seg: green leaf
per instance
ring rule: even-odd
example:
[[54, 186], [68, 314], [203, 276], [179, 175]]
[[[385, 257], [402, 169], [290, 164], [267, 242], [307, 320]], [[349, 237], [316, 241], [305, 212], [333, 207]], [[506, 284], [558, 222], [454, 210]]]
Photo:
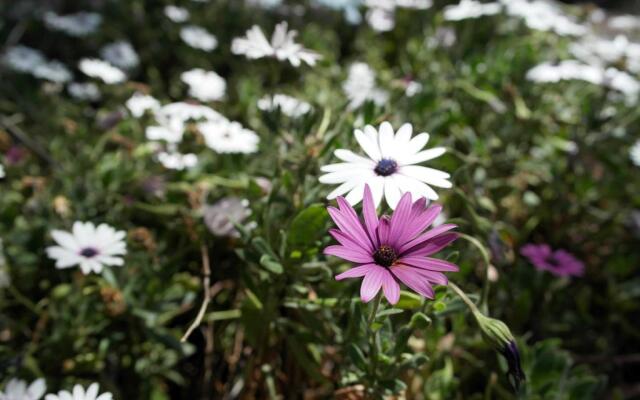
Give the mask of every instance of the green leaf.
[[288, 242], [291, 247], [298, 249], [309, 247], [323, 235], [326, 233], [325, 228], [328, 218], [328, 213], [323, 204], [313, 204], [302, 211], [294, 218], [290, 226], [288, 238]]
[[400, 298], [398, 302], [395, 306], [395, 308], [404, 309], [404, 310], [415, 309], [421, 307], [423, 303], [422, 297], [414, 293], [402, 290], [400, 293]]
[[272, 258], [267, 254], [263, 254], [261, 258], [260, 259], [260, 263], [264, 268], [273, 273], [278, 275], [283, 273], [284, 269], [282, 265], [277, 261]]

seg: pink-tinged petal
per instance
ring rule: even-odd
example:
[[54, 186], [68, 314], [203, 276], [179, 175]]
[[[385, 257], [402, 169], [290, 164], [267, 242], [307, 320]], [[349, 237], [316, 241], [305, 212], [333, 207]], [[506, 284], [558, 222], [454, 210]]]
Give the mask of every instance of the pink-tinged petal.
[[403, 257], [398, 260], [398, 263], [433, 271], [446, 272], [458, 272], [460, 267], [450, 262], [434, 258], [422, 257], [410, 256], [412, 257]]
[[402, 255], [402, 257], [419, 256], [428, 256], [434, 254], [438, 252], [447, 246], [458, 238], [458, 235], [455, 233], [446, 233], [422, 244], [414, 247], [406, 251]]
[[407, 241], [412, 239], [431, 225], [442, 211], [442, 206], [437, 204], [432, 206], [425, 210], [424, 205], [427, 199], [423, 198], [414, 203], [412, 210], [411, 226], [407, 228], [406, 235]]
[[351, 236], [344, 232], [337, 229], [330, 229], [329, 231], [330, 235], [336, 239], [340, 244], [346, 247], [353, 248], [362, 248]]
[[378, 227], [377, 232], [378, 241], [379, 245], [388, 244], [389, 236], [389, 217], [385, 215], [380, 218]]
[[336, 224], [340, 229], [340, 230], [349, 235], [354, 241], [358, 243], [363, 250], [369, 251], [373, 251], [373, 247], [362, 226], [356, 215], [356, 220], [337, 209], [332, 207], [328, 207], [327, 211]]
[[400, 289], [399, 285], [393, 276], [389, 271], [385, 270], [384, 273], [382, 283], [383, 292], [389, 303], [395, 305], [399, 301], [400, 293]]
[[441, 285], [446, 286], [448, 283], [448, 279], [443, 273], [419, 268], [413, 268], [415, 273], [417, 273], [425, 279], [426, 279], [432, 284]]
[[407, 286], [419, 294], [430, 299], [434, 298], [434, 293], [433, 289], [429, 283], [428, 280], [421, 276], [417, 269], [401, 265], [397, 265], [390, 269], [391, 273], [395, 276]]
[[375, 208], [373, 197], [369, 185], [365, 185], [364, 191], [363, 206], [363, 211], [364, 221], [367, 232], [375, 248], [380, 246], [377, 242], [377, 237], [376, 232], [379, 222], [376, 212], [376, 206]]
[[369, 272], [374, 269], [379, 267], [375, 264], [367, 264], [359, 266], [350, 269], [340, 274], [335, 277], [336, 280], [341, 280], [349, 278], [356, 278], [364, 276]]
[[329, 255], [333, 255], [344, 259], [350, 261], [358, 263], [371, 263], [374, 261], [371, 255], [367, 253], [360, 249], [349, 248], [344, 246], [336, 245], [326, 247], [324, 250], [324, 254]]
[[405, 251], [421, 245], [427, 242], [433, 238], [438, 236], [448, 231], [457, 227], [455, 224], [444, 224], [430, 230], [419, 236], [414, 239], [399, 246], [398, 251], [401, 255]]
[[389, 244], [395, 247], [403, 242], [400, 241], [404, 238], [404, 231], [411, 223], [410, 219], [412, 203], [411, 194], [407, 192], [403, 195], [391, 217], [390, 224], [390, 232], [389, 234], [390, 240]]
[[383, 277], [386, 271], [383, 267], [377, 266], [366, 274], [362, 282], [360, 292], [362, 301], [366, 303], [375, 297], [379, 291], [382, 285]]

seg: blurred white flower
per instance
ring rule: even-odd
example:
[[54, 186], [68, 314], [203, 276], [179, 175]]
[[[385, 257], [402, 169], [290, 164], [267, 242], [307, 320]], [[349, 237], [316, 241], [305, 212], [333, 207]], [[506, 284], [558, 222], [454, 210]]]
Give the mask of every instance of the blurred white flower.
[[65, 65], [58, 61], [53, 60], [48, 62], [43, 63], [35, 67], [35, 68], [32, 72], [33, 76], [53, 82], [60, 83], [65, 83], [70, 81], [73, 77], [71, 72]]
[[257, 6], [265, 8], [273, 8], [278, 6], [282, 4], [282, 0], [246, 0], [247, 5]]
[[125, 104], [127, 108], [130, 112], [135, 118], [140, 118], [148, 110], [154, 111], [160, 109], [160, 103], [157, 99], [152, 96], [136, 92], [131, 98], [129, 98]]
[[117, 41], [106, 45], [100, 50], [101, 57], [115, 66], [126, 70], [128, 69], [132, 69], [138, 66], [140, 61], [137, 53], [129, 41]]
[[99, 391], [99, 383], [92, 383], [86, 390], [80, 385], [74, 385], [72, 392], [64, 390], [58, 392], [58, 394], [48, 394], [45, 396], [45, 400], [112, 400], [113, 396], [110, 392], [106, 392], [102, 394], [98, 395]]
[[46, 250], [48, 256], [56, 261], [56, 268], [61, 269], [68, 268], [78, 265], [84, 274], [93, 272], [100, 273], [104, 266], [122, 266], [124, 262], [122, 256], [126, 254], [126, 244], [124, 240], [126, 235], [124, 231], [117, 231], [112, 227], [106, 224], [101, 224], [96, 227], [93, 223], [76, 221], [71, 232], [59, 230], [51, 230], [51, 236], [58, 245], [49, 247]]
[[311, 105], [308, 103], [290, 96], [283, 94], [275, 94], [272, 96], [265, 96], [259, 100], [258, 99], [257, 105], [260, 110], [267, 111], [272, 111], [279, 109], [283, 114], [293, 118], [299, 117], [311, 111]]
[[607, 20], [607, 24], [608, 28], [615, 30], [624, 31], [636, 30], [640, 29], [640, 17], [633, 15], [625, 14], [627, 15], [623, 15], [613, 16]]
[[288, 60], [295, 67], [301, 66], [302, 61], [313, 67], [321, 57], [318, 53], [312, 51], [304, 48], [299, 44], [294, 41], [297, 31], [293, 30], [287, 31], [288, 27], [287, 22], [281, 22], [275, 27], [270, 43], [260, 28], [256, 24], [246, 32], [246, 36], [233, 39], [231, 52], [238, 55], [244, 55], [250, 59], [257, 59], [265, 57], [274, 57], [281, 61]]
[[259, 138], [254, 131], [244, 128], [240, 123], [223, 119], [224, 120], [202, 122], [197, 125], [200, 132], [204, 138], [207, 146], [215, 151], [219, 153], [253, 153], [258, 150]]
[[582, 35], [588, 32], [587, 27], [576, 22], [566, 15], [558, 5], [544, 0], [500, 0], [506, 8], [506, 11], [509, 15], [522, 18], [528, 27], [535, 30], [546, 31], [552, 31], [561, 36], [569, 35], [576, 36]]
[[194, 48], [199, 49], [206, 51], [210, 51], [214, 50], [218, 46], [218, 42], [215, 36], [210, 33], [205, 29], [201, 27], [193, 25], [189, 25], [182, 28], [180, 32], [180, 36], [185, 43]]
[[5, 173], [4, 167], [0, 162], [0, 179], [5, 177], [6, 176]]
[[350, 150], [338, 149], [333, 154], [344, 162], [322, 166], [320, 170], [326, 173], [319, 178], [320, 183], [340, 185], [326, 197], [331, 200], [348, 192], [345, 199], [353, 206], [362, 200], [365, 184], [369, 185], [373, 195], [375, 206], [380, 204], [383, 194], [390, 208], [394, 210], [403, 193], [409, 192], [416, 198], [438, 199], [438, 195], [429, 185], [445, 188], [452, 187], [449, 174], [432, 168], [415, 165], [438, 157], [445, 153], [445, 148], [439, 147], [426, 150], [422, 150], [429, 140], [429, 134], [421, 133], [412, 138], [412, 125], [407, 123], [401, 126], [395, 134], [390, 122], [383, 122], [377, 130], [372, 125], [366, 125], [363, 130], [355, 129], [354, 136], [368, 157], [356, 154]]
[[488, 16], [497, 14], [501, 12], [502, 6], [498, 3], [484, 3], [474, 0], [461, 0], [459, 4], [445, 7], [444, 12], [444, 19], [450, 21], [456, 21], [468, 19], [477, 18], [484, 16]]
[[79, 100], [92, 101], [96, 101], [100, 99], [101, 95], [100, 91], [97, 85], [91, 82], [84, 83], [72, 82], [67, 87], [69, 94], [74, 98]]
[[348, 108], [354, 109], [359, 107], [367, 101], [372, 101], [377, 105], [384, 105], [388, 100], [389, 96], [387, 92], [377, 87], [375, 81], [375, 73], [367, 64], [360, 62], [356, 62], [350, 66], [347, 79], [342, 86], [350, 102]]
[[42, 398], [46, 390], [45, 380], [41, 378], [34, 381], [29, 385], [27, 387], [27, 382], [12, 377], [7, 383], [4, 390], [0, 391], [0, 400], [38, 400]]
[[569, 50], [575, 57], [589, 64], [593, 65], [604, 66], [608, 64], [625, 64], [629, 70], [636, 72], [640, 72], [640, 43], [630, 42], [626, 36], [622, 35], [618, 35], [612, 39], [602, 37], [593, 35], [583, 37], [580, 41], [570, 44]]
[[83, 58], [79, 64], [79, 69], [88, 76], [101, 79], [104, 83], [111, 84], [120, 83], [126, 80], [126, 74], [121, 70], [107, 62], [99, 59], [93, 59]]
[[226, 88], [226, 81], [216, 73], [212, 71], [207, 71], [197, 68], [185, 72], [181, 74], [181, 80], [189, 86], [189, 94], [194, 97], [202, 101], [211, 101], [220, 100], [225, 96]]
[[32, 73], [39, 66], [47, 62], [46, 58], [43, 53], [38, 50], [22, 45], [18, 45], [9, 48], [3, 56], [3, 62], [12, 69], [19, 72]]
[[164, 9], [164, 13], [167, 18], [174, 22], [179, 23], [185, 22], [189, 19], [190, 15], [189, 11], [187, 9], [173, 5], [167, 5]]
[[315, 2], [337, 10], [342, 10], [344, 14], [346, 19], [349, 23], [354, 25], [358, 24], [362, 21], [362, 17], [358, 8], [362, 1], [360, 0], [315, 0]]
[[630, 158], [634, 165], [640, 167], [640, 140], [637, 140], [634, 145], [632, 145], [629, 151], [629, 154]]
[[191, 153], [185, 154], [180, 153], [176, 151], [166, 152], [163, 151], [157, 154], [157, 159], [164, 167], [168, 169], [179, 170], [190, 169], [196, 166], [198, 162], [198, 159], [196, 155]]
[[209, 107], [202, 105], [183, 102], [174, 102], [163, 106], [162, 108], [155, 113], [156, 119], [163, 120], [172, 119], [176, 119], [184, 122], [205, 120], [214, 121], [227, 119], [225, 117], [216, 111]]
[[171, 143], [178, 143], [182, 141], [184, 130], [184, 123], [180, 120], [176, 118], [170, 118], [160, 121], [158, 121], [160, 125], [146, 127], [145, 133], [148, 140], [157, 141], [162, 140]]
[[44, 14], [44, 21], [46, 26], [51, 29], [63, 32], [71, 36], [80, 37], [88, 35], [96, 31], [102, 22], [102, 17], [100, 14], [91, 12], [80, 12], [62, 16], [50, 11]]
[[422, 84], [414, 80], [410, 80], [406, 82], [405, 91], [405, 95], [408, 97], [412, 97], [421, 92], [423, 88]]
[[248, 207], [249, 203], [248, 200], [235, 197], [227, 197], [218, 201], [212, 205], [205, 205], [203, 208], [203, 215], [205, 224], [211, 233], [217, 236], [221, 236], [240, 237], [239, 233], [233, 223], [240, 224], [251, 215], [251, 211]]
[[367, 23], [376, 31], [383, 32], [392, 30], [395, 26], [395, 14], [396, 8], [426, 9], [432, 7], [432, 0], [364, 0], [364, 5], [369, 8], [366, 14]]
[[640, 83], [636, 78], [625, 72], [618, 70], [615, 68], [607, 68], [604, 72], [603, 84], [610, 88], [618, 91], [625, 95], [626, 98], [629, 103], [635, 103], [640, 93]]

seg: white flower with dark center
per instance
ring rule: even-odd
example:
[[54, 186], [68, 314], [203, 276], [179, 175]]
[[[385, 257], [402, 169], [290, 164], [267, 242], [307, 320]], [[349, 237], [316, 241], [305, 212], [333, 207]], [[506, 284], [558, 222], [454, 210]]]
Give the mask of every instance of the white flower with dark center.
[[190, 15], [189, 11], [187, 9], [173, 5], [167, 5], [164, 9], [164, 13], [167, 18], [176, 23], [181, 23], [185, 22], [189, 19]]
[[474, 0], [461, 0], [459, 4], [445, 7], [444, 12], [444, 19], [450, 21], [456, 21], [468, 19], [477, 18], [484, 16], [488, 16], [497, 14], [501, 12], [502, 6], [498, 3], [484, 3]]
[[110, 392], [106, 392], [98, 395], [99, 391], [99, 383], [92, 383], [86, 390], [80, 385], [75, 385], [71, 392], [64, 390], [61, 391], [56, 394], [48, 394], [45, 396], [45, 400], [112, 400], [113, 396]]
[[79, 68], [82, 72], [88, 76], [99, 79], [108, 84], [120, 83], [126, 80], [126, 74], [121, 70], [107, 62], [99, 59], [89, 59], [85, 58], [80, 61]]
[[137, 53], [131, 44], [126, 41], [118, 41], [106, 45], [100, 50], [101, 57], [118, 68], [126, 69], [124, 70], [132, 69], [138, 66], [140, 61]]
[[387, 92], [377, 87], [375, 81], [375, 72], [365, 63], [358, 62], [351, 65], [347, 79], [342, 86], [350, 102], [348, 108], [354, 109], [359, 107], [367, 101], [372, 101], [377, 105], [382, 105], [386, 103], [389, 97]]
[[275, 27], [270, 43], [260, 28], [256, 25], [247, 31], [245, 37], [235, 38], [232, 43], [232, 53], [239, 55], [244, 55], [250, 59], [258, 59], [266, 57], [274, 57], [281, 61], [288, 60], [294, 67], [298, 67], [303, 62], [313, 67], [321, 57], [318, 53], [312, 51], [304, 48], [294, 40], [298, 32], [294, 30], [288, 31], [288, 27], [287, 22], [281, 22]]
[[220, 100], [225, 96], [226, 88], [226, 81], [216, 73], [212, 71], [207, 71], [197, 68], [182, 73], [181, 80], [189, 86], [189, 94], [194, 97], [202, 101], [211, 101]]
[[203, 136], [208, 147], [219, 153], [253, 153], [257, 151], [259, 142], [259, 137], [255, 132], [245, 128], [239, 122], [224, 120], [202, 122], [198, 124], [198, 129]]
[[546, 31], [552, 31], [561, 36], [569, 35], [576, 36], [582, 35], [588, 32], [587, 27], [576, 22], [566, 15], [558, 5], [547, 1], [535, 0], [500, 0], [506, 8], [506, 12], [510, 15], [522, 18], [528, 27], [535, 30]]
[[67, 87], [69, 94], [74, 98], [79, 100], [92, 101], [96, 101], [100, 99], [101, 95], [100, 91], [97, 85], [91, 82], [86, 83], [82, 83], [72, 82]]
[[631, 146], [629, 153], [630, 158], [634, 165], [640, 167], [640, 140], [637, 140], [633, 146]]
[[81, 12], [74, 14], [60, 16], [53, 12], [46, 12], [44, 15], [44, 21], [46, 26], [51, 29], [63, 32], [69, 35], [79, 37], [85, 36], [95, 32], [102, 22], [102, 17], [100, 14], [89, 12]]
[[46, 250], [48, 256], [56, 261], [56, 268], [60, 269], [69, 268], [77, 265], [85, 275], [93, 272], [100, 273], [104, 266], [122, 266], [124, 262], [122, 256], [126, 254], [125, 232], [116, 230], [107, 224], [101, 224], [96, 227], [93, 223], [76, 221], [71, 232], [56, 230], [51, 231], [51, 236], [58, 245], [49, 247]]
[[235, 197], [228, 197], [222, 199], [211, 205], [207, 205], [203, 207], [203, 215], [205, 223], [210, 232], [217, 236], [223, 236], [240, 237], [239, 233], [233, 224], [240, 224], [252, 214], [248, 207], [249, 203], [248, 200]]
[[190, 25], [182, 28], [180, 32], [180, 36], [185, 43], [194, 48], [199, 49], [206, 51], [212, 51], [217, 47], [218, 43], [216, 37], [203, 28], [195, 25]]
[[46, 390], [45, 380], [41, 378], [36, 380], [29, 385], [25, 381], [13, 378], [8, 381], [4, 389], [0, 393], [0, 400], [38, 400], [42, 398]]
[[145, 112], [149, 110], [154, 111], [160, 109], [161, 106], [158, 100], [152, 96], [136, 92], [132, 97], [127, 100], [125, 104], [127, 108], [130, 112], [135, 118], [139, 118], [143, 116]]
[[36, 66], [32, 73], [35, 77], [57, 83], [64, 83], [69, 82], [72, 78], [72, 73], [65, 65], [58, 61], [53, 60]]
[[157, 159], [164, 167], [168, 169], [179, 170], [190, 169], [196, 166], [198, 162], [197, 155], [191, 153], [185, 154], [180, 153], [176, 151], [172, 151], [168, 152], [162, 151], [157, 154]]
[[383, 122], [377, 131], [372, 125], [365, 126], [363, 130], [358, 129], [354, 130], [355, 138], [368, 157], [360, 156], [349, 150], [339, 149], [334, 152], [335, 156], [344, 162], [324, 166], [320, 169], [326, 173], [319, 178], [321, 183], [340, 185], [326, 197], [331, 200], [348, 192], [346, 199], [353, 206], [362, 200], [365, 185], [368, 184], [372, 192], [376, 207], [384, 196], [390, 208], [394, 210], [403, 193], [409, 192], [416, 198], [424, 197], [431, 200], [438, 200], [438, 195], [429, 185], [448, 189], [452, 186], [449, 174], [432, 168], [416, 165], [423, 162], [434, 159], [445, 153], [445, 148], [439, 147], [426, 150], [422, 150], [429, 140], [429, 134], [421, 133], [412, 138], [412, 125], [407, 123], [401, 126], [395, 134], [390, 122]]
[[39, 66], [47, 62], [46, 57], [38, 50], [22, 45], [18, 45], [8, 49], [3, 56], [3, 62], [12, 69], [19, 72], [32, 73]]
[[293, 118], [297, 118], [311, 111], [311, 105], [308, 103], [284, 94], [276, 94], [272, 96], [265, 96], [259, 100], [258, 99], [257, 105], [260, 110], [267, 111], [274, 111], [278, 109], [285, 115]]

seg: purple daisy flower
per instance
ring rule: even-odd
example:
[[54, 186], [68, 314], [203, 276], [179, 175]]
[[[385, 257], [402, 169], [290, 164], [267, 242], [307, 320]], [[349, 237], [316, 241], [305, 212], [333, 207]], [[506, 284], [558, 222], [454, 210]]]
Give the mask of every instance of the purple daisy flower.
[[360, 265], [336, 276], [336, 280], [351, 278], [364, 277], [361, 287], [361, 300], [367, 302], [374, 298], [382, 287], [384, 295], [391, 304], [396, 304], [400, 296], [399, 281], [426, 298], [434, 298], [433, 284], [447, 285], [448, 281], [443, 272], [455, 272], [460, 269], [454, 264], [443, 260], [427, 257], [438, 252], [455, 240], [458, 235], [449, 231], [457, 226], [452, 224], [444, 224], [422, 233], [433, 222], [443, 209], [440, 205], [426, 206], [426, 199], [422, 198], [412, 203], [411, 193], [407, 192], [402, 197], [391, 217], [385, 215], [378, 219], [370, 187], [366, 185], [364, 190], [363, 211], [364, 221], [361, 221], [352, 206], [342, 197], [337, 198], [339, 208], [329, 207], [327, 211], [340, 229], [331, 229], [330, 233], [340, 244], [327, 247], [323, 252], [328, 255], [333, 255]]
[[538, 269], [547, 271], [557, 276], [582, 276], [584, 273], [584, 264], [574, 256], [563, 249], [553, 251], [548, 244], [527, 244], [521, 248], [520, 252], [523, 256], [527, 257], [532, 264]]

